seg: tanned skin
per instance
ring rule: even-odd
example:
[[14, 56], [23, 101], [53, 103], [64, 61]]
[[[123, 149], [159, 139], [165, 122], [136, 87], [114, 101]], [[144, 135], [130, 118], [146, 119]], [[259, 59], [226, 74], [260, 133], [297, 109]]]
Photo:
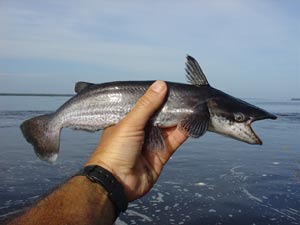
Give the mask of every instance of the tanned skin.
[[106, 192], [99, 184], [93, 183], [83, 176], [78, 176], [71, 179], [66, 183], [49, 195], [41, 200], [35, 205], [26, 211], [21, 216], [14, 219], [8, 224], [15, 225], [21, 225], [58, 224], [82, 225], [103, 224], [112, 224], [115, 219], [115, 211], [114, 206], [108, 198]]
[[[156, 81], [139, 100], [129, 114], [116, 125], [108, 128], [103, 132], [102, 137], [96, 149], [85, 165], [99, 165], [110, 171], [123, 186], [127, 198], [129, 202], [141, 197], [145, 195], [152, 187], [157, 180], [164, 166], [175, 151], [188, 137], [176, 129], [176, 127], [162, 130], [166, 145], [166, 151], [142, 151], [145, 133], [144, 130], [147, 123], [155, 111], [163, 104], [167, 91], [167, 87], [164, 81]], [[23, 225], [63, 224], [78, 225], [109, 225], [113, 224], [116, 218], [115, 207], [107, 196], [107, 192], [98, 183], [93, 183], [84, 176], [75, 176], [26, 211], [21, 215], [8, 223], [10, 225], [22, 224]]]

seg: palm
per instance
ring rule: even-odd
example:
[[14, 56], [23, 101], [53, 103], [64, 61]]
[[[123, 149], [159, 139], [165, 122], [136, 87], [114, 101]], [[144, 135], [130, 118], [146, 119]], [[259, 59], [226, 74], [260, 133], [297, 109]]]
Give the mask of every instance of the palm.
[[[106, 129], [103, 133], [100, 144], [94, 154], [101, 155], [101, 162], [88, 162], [88, 164], [98, 164], [100, 163], [115, 174], [124, 187], [129, 201], [135, 200], [148, 192], [158, 178], [164, 165], [173, 153], [183, 142], [187, 137], [174, 128], [163, 129], [163, 134], [166, 145], [166, 151], [163, 152], [159, 151], [143, 151], [142, 148], [144, 140], [144, 131], [139, 129], [136, 130], [131, 127], [127, 127], [125, 131], [117, 125]], [[109, 152], [105, 151], [109, 148]]]

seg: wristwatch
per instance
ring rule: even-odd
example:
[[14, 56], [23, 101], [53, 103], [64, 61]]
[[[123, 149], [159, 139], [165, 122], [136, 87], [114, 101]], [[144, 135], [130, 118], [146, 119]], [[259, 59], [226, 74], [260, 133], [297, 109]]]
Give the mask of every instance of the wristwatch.
[[85, 176], [91, 181], [99, 184], [107, 191], [108, 195], [108, 196], [111, 201], [115, 206], [116, 212], [116, 216], [118, 216], [121, 212], [125, 212], [127, 208], [128, 204], [128, 201], [125, 195], [123, 187], [121, 183], [116, 180], [112, 173], [102, 167], [101, 167], [97, 165], [91, 165], [83, 168], [74, 176]]

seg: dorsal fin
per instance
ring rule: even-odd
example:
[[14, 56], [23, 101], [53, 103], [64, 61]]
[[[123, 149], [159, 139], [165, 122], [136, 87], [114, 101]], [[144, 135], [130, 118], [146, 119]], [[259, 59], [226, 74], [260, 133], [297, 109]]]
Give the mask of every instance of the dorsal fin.
[[93, 83], [86, 82], [80, 81], [75, 84], [75, 88], [74, 89], [76, 93], [78, 93], [87, 88], [95, 84]]
[[188, 55], [187, 54], [186, 69], [185, 67], [186, 72], [186, 76], [189, 82], [194, 85], [199, 86], [205, 85], [209, 85], [209, 84], [201, 68], [196, 60], [192, 57]]

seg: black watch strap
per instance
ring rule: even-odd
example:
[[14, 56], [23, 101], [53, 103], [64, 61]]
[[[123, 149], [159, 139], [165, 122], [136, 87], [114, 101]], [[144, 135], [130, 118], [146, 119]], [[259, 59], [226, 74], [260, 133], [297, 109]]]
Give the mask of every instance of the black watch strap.
[[128, 201], [125, 195], [123, 187], [116, 179], [111, 172], [97, 165], [90, 165], [92, 166], [87, 166], [80, 170], [76, 175], [86, 176], [88, 179], [95, 183], [99, 184], [107, 191], [109, 199], [110, 199], [115, 206], [116, 208], [116, 216], [118, 216], [120, 212], [125, 212], [127, 208], [128, 204]]

